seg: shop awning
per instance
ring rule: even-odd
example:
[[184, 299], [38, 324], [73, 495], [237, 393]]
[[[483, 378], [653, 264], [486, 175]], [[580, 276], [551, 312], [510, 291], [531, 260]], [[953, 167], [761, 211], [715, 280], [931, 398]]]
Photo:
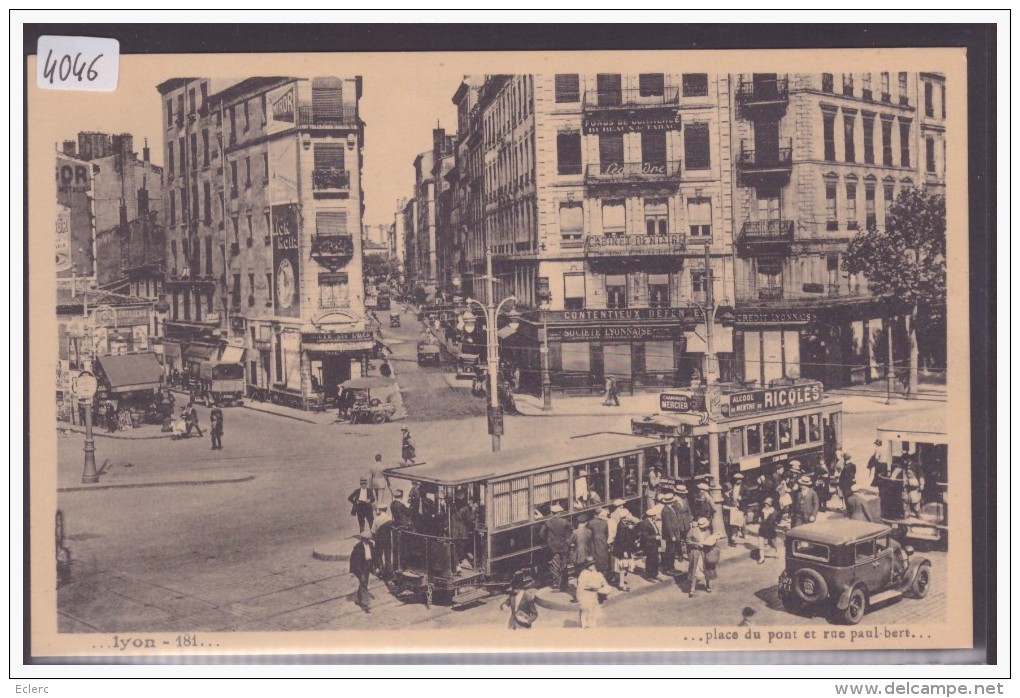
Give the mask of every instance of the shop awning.
[[97, 361], [112, 392], [119, 393], [159, 388], [162, 369], [154, 353], [143, 353], [100, 357]]
[[189, 360], [194, 360], [207, 361], [213, 358], [217, 347], [205, 345], [192, 345], [184, 352], [184, 359]]
[[177, 342], [169, 340], [164, 340], [163, 344], [164, 350], [164, 356], [168, 359], [180, 359], [182, 355], [181, 345]]
[[228, 363], [232, 364], [237, 363], [243, 363], [245, 358], [245, 351], [244, 347], [228, 346], [224, 348], [223, 353], [220, 359], [220, 363]]

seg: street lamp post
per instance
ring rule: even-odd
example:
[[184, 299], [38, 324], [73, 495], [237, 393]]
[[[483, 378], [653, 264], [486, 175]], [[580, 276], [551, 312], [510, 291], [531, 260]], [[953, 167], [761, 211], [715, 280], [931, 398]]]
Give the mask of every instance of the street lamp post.
[[[474, 299], [467, 298], [466, 303], [476, 305], [481, 311], [486, 324], [486, 341], [487, 365], [489, 376], [488, 428], [492, 439], [492, 452], [500, 452], [500, 441], [503, 431], [502, 410], [499, 402], [498, 387], [499, 358], [498, 351], [497, 319], [504, 305], [517, 302], [512, 294], [495, 306], [494, 299], [491, 251], [487, 251], [486, 256], [488, 293], [486, 306]], [[462, 316], [465, 331], [469, 334], [474, 332], [477, 318], [469, 307]], [[511, 329], [516, 330], [519, 323], [520, 314], [514, 309], [507, 313]]]
[[93, 484], [99, 482], [99, 476], [96, 468], [95, 453], [95, 445], [93, 431], [92, 402], [97, 390], [97, 383], [94, 374], [86, 370], [79, 375], [76, 381], [75, 392], [84, 403], [86, 435], [84, 447], [84, 463], [82, 479], [82, 484]]

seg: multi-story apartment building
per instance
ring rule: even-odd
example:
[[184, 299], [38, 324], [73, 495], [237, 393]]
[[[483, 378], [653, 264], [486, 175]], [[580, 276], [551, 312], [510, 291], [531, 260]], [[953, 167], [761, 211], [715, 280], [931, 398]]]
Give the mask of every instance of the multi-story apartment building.
[[362, 200], [361, 180], [364, 128], [358, 114], [361, 78], [320, 77], [309, 80], [289, 77], [256, 77], [217, 87], [206, 78], [177, 78], [157, 86], [163, 103], [167, 181], [164, 210], [168, 235], [167, 258], [170, 313], [167, 332], [189, 352], [220, 351], [222, 361], [244, 361], [249, 385], [269, 389], [280, 402], [306, 407], [334, 393], [339, 383], [361, 373], [375, 340], [365, 325], [361, 260]]
[[736, 237], [737, 278], [736, 345], [744, 379], [764, 382], [778, 378], [802, 376], [822, 380], [828, 388], [884, 377], [890, 311], [868, 294], [867, 281], [842, 272], [842, 254], [849, 240], [860, 230], [884, 225], [886, 214], [902, 187], [944, 186], [944, 101], [944, 83], [938, 75], [883, 72], [797, 75], [756, 74], [736, 78], [734, 140], [736, 179], [733, 226]]
[[414, 160], [415, 176], [415, 186], [414, 263], [416, 275], [415, 280], [422, 285], [434, 285], [438, 275], [437, 255], [436, 186], [433, 178], [434, 150], [421, 152]]
[[394, 220], [391, 228], [389, 242], [391, 256], [396, 259], [402, 282], [406, 279], [406, 243], [405, 239], [406, 233], [406, 223], [404, 214], [404, 210], [407, 204], [407, 199], [401, 199], [396, 202], [394, 214]]
[[397, 214], [402, 223], [403, 237], [402, 241], [403, 257], [403, 277], [404, 283], [411, 286], [421, 275], [417, 254], [417, 212], [418, 198], [414, 196], [405, 201], [402, 209]]

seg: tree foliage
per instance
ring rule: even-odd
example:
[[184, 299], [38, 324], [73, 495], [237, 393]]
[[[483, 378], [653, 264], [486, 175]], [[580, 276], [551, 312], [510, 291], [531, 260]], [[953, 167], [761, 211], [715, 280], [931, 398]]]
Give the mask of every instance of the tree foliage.
[[368, 279], [386, 280], [396, 278], [399, 272], [397, 260], [382, 254], [376, 253], [373, 253], [364, 255], [363, 266], [363, 276]]
[[946, 210], [944, 197], [915, 188], [904, 188], [887, 213], [884, 231], [873, 227], [856, 235], [850, 242], [843, 263], [843, 269], [852, 274], [863, 274], [873, 295], [887, 299], [893, 305], [915, 309], [919, 318], [932, 320], [944, 314], [946, 298]]

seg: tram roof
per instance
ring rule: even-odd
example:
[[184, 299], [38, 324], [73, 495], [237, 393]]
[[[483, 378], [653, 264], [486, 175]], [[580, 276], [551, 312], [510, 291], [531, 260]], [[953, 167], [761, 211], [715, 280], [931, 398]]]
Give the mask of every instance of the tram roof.
[[493, 453], [483, 453], [448, 460], [403, 467], [389, 468], [384, 472], [389, 477], [451, 485], [495, 479], [602, 457], [608, 458], [633, 452], [643, 448], [661, 446], [659, 439], [620, 433], [600, 432]]

